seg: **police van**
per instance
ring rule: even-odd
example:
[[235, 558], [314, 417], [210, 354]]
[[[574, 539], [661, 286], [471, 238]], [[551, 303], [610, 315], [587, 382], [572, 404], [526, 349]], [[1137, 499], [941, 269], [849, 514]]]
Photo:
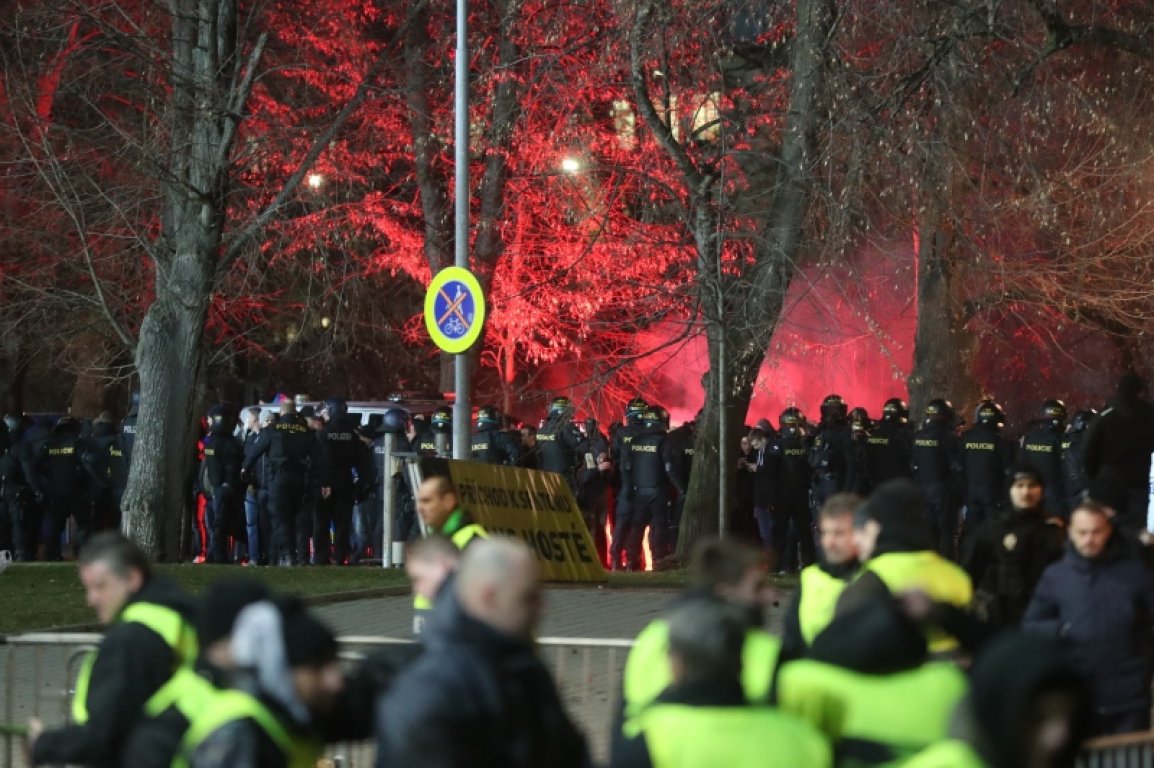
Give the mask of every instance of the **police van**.
[[[451, 401], [437, 395], [418, 393], [392, 393], [383, 401], [347, 401], [347, 413], [361, 426], [368, 426], [374, 429], [382, 422], [385, 412], [391, 409], [400, 408], [406, 411], [410, 418], [414, 416], [428, 416], [439, 408], [452, 406]], [[280, 402], [273, 403], [260, 403], [243, 407], [238, 414], [238, 433], [243, 430], [251, 408], [260, 408], [262, 423], [268, 414], [280, 414]], [[298, 413], [307, 406], [319, 412], [324, 401], [310, 399], [307, 395], [296, 395], [294, 399]]]

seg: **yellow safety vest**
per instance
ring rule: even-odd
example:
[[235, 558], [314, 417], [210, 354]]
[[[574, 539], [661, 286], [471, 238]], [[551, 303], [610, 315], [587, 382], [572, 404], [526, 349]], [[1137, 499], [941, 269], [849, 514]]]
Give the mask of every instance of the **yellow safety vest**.
[[[479, 538], [483, 539], [488, 538], [488, 533], [482, 526], [476, 523], [467, 523], [461, 525], [467, 518], [462, 510], [457, 510], [450, 517], [440, 533], [449, 536], [450, 540], [458, 549], [463, 551], [474, 539]], [[414, 607], [413, 628], [414, 635], [420, 635], [427, 615], [433, 608], [433, 600], [414, 594], [413, 609]]]
[[815, 564], [804, 568], [800, 575], [800, 600], [798, 610], [798, 616], [801, 634], [807, 646], [812, 644], [814, 639], [833, 619], [838, 599], [847, 585], [848, 581], [831, 575]]
[[[672, 673], [669, 660], [668, 622], [662, 618], [650, 623], [637, 637], [626, 661], [623, 676], [623, 691], [624, 713], [626, 720], [640, 713], [642, 709], [654, 701], [672, 683]], [[761, 703], [767, 700], [780, 652], [780, 640], [762, 630], [751, 627], [746, 633], [742, 656], [742, 687], [750, 703]]]
[[[148, 602], [136, 602], [128, 605], [117, 618], [116, 624], [139, 623], [150, 629], [162, 638], [175, 654], [174, 670], [190, 665], [195, 661], [198, 651], [195, 631], [180, 613], [170, 607]], [[89, 718], [87, 701], [92, 672], [100, 652], [99, 648], [86, 655], [79, 672], [71, 708], [72, 720], [77, 724], [85, 724]]]
[[[870, 559], [863, 568], [877, 575], [893, 594], [908, 590], [919, 590], [926, 593], [936, 602], [946, 603], [963, 608], [969, 607], [973, 597], [973, 588], [969, 576], [962, 568], [932, 551], [886, 553]], [[931, 653], [938, 654], [951, 651], [958, 647], [956, 639], [934, 628], [927, 636]]]
[[270, 737], [285, 757], [288, 768], [314, 768], [323, 750], [319, 742], [298, 738], [294, 738], [260, 701], [250, 694], [237, 690], [219, 690], [216, 695], [191, 723], [172, 764], [172, 768], [186, 768], [198, 747], [218, 729], [230, 723], [250, 718]]
[[834, 743], [845, 765], [888, 765], [905, 758], [946, 737], [952, 714], [969, 687], [965, 676], [953, 663], [929, 662], [915, 669], [887, 675], [868, 675], [812, 660], [799, 660], [784, 664], [778, 673], [777, 696], [779, 708], [810, 723]]
[[830, 746], [817, 730], [803, 721], [768, 706], [701, 707], [657, 702], [646, 708], [625, 728], [628, 736], [643, 735], [654, 768], [827, 768], [833, 764]]

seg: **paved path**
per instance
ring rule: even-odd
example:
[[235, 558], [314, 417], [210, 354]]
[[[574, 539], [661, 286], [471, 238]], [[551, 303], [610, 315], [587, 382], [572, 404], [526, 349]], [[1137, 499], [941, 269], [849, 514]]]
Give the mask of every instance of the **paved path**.
[[[631, 639], [662, 610], [677, 592], [665, 590], [590, 588], [548, 588], [541, 637]], [[625, 649], [571, 646], [542, 648], [542, 656], [555, 674], [569, 709], [588, 737], [596, 758], [603, 761], [607, 758], [609, 725], [615, 708], [626, 653]], [[65, 712], [66, 671], [73, 648], [12, 648], [0, 645], [0, 688], [5, 694], [0, 703], [0, 722], [21, 722], [37, 711], [49, 725], [62, 723]], [[314, 609], [340, 636], [361, 635], [409, 638], [411, 626], [411, 596], [395, 596], [325, 605]], [[363, 768], [372, 765], [366, 752], [360, 749], [341, 748], [347, 768]], [[5, 742], [0, 738], [0, 766], [22, 766], [19, 756], [9, 762]], [[780, 608], [769, 611], [769, 626], [780, 626]], [[12, 691], [11, 705], [6, 693]]]

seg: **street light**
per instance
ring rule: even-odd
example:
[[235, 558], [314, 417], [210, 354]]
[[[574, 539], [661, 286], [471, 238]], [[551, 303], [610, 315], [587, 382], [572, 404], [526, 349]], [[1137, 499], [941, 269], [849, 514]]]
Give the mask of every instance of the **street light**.
[[578, 158], [572, 157], [566, 157], [562, 159], [560, 166], [562, 171], [569, 174], [574, 174], [579, 173], [582, 169], [582, 163]]
[[313, 172], [309, 174], [306, 180], [307, 185], [314, 191], [320, 189], [326, 180], [322, 174]]

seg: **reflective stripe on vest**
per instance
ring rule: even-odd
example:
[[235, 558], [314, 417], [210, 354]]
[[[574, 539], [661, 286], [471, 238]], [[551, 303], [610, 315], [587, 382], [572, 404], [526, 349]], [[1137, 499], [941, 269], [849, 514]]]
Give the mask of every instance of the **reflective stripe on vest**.
[[218, 690], [214, 685], [190, 667], [183, 667], [175, 672], [171, 679], [147, 700], [143, 713], [148, 717], [157, 717], [171, 707], [175, 707], [183, 716], [190, 723], [217, 694]]
[[[198, 647], [194, 631], [183, 616], [172, 608], [149, 602], [136, 602], [127, 606], [116, 620], [115, 624], [136, 623], [141, 624], [159, 635], [174, 654], [174, 670], [182, 666], [191, 665], [197, 656]], [[87, 698], [93, 669], [100, 652], [99, 648], [87, 655], [80, 669], [71, 708], [72, 719], [77, 724], [85, 724], [88, 720]]]
[[846, 581], [828, 574], [817, 565], [811, 565], [802, 570], [800, 577], [800, 600], [798, 608], [798, 616], [801, 634], [807, 646], [812, 644], [814, 639], [833, 619], [838, 599], [847, 585]]
[[831, 765], [832, 757], [829, 745], [811, 725], [770, 707], [699, 707], [677, 704], [656, 703], [643, 711], [629, 730], [643, 733], [653, 768], [696, 768], [700, 766], [722, 766], [729, 768], [826, 768]]
[[[866, 562], [864, 569], [876, 574], [893, 594], [914, 589], [927, 593], [934, 601], [965, 608], [970, 605], [973, 595], [972, 581], [963, 569], [932, 551], [885, 553]], [[958, 645], [956, 639], [936, 629], [932, 629], [926, 634], [931, 652], [937, 654], [954, 650]]]
[[[668, 652], [669, 623], [662, 618], [650, 623], [637, 637], [627, 659], [623, 675], [623, 689], [624, 715], [626, 720], [636, 715], [659, 696], [672, 681]], [[766, 702], [780, 653], [780, 640], [759, 629], [749, 629], [746, 633], [742, 656], [742, 686], [748, 700], [753, 703]]]
[[933, 745], [914, 756], [908, 761], [901, 764], [903, 768], [987, 768], [987, 765], [970, 745], [957, 739], [949, 739]]
[[813, 724], [837, 747], [838, 754], [863, 760], [865, 764], [880, 764], [907, 757], [946, 736], [952, 714], [968, 688], [965, 676], [953, 663], [930, 662], [912, 670], [886, 675], [860, 674], [840, 667], [811, 660], [798, 660], [783, 665], [778, 676], [777, 699], [780, 708]]
[[[480, 525], [473, 522], [462, 527], [451, 534], [450, 540], [458, 549], [463, 551], [474, 538], [488, 538], [488, 532]], [[422, 633], [424, 624], [428, 614], [433, 610], [433, 600], [414, 594], [413, 605], [414, 612], [413, 623], [413, 636], [418, 636]]]
[[189, 761], [201, 744], [220, 728], [234, 722], [250, 719], [266, 733], [286, 758], [288, 768], [315, 768], [316, 761], [322, 752], [320, 744], [293, 738], [285, 728], [268, 710], [262, 703], [250, 694], [236, 690], [221, 690], [191, 723], [181, 743], [180, 749], [172, 764], [172, 768], [187, 768]]
[[453, 544], [460, 550], [464, 550], [474, 538], [480, 538], [484, 539], [488, 538], [488, 533], [481, 525], [474, 523], [470, 523], [453, 533], [450, 538]]

